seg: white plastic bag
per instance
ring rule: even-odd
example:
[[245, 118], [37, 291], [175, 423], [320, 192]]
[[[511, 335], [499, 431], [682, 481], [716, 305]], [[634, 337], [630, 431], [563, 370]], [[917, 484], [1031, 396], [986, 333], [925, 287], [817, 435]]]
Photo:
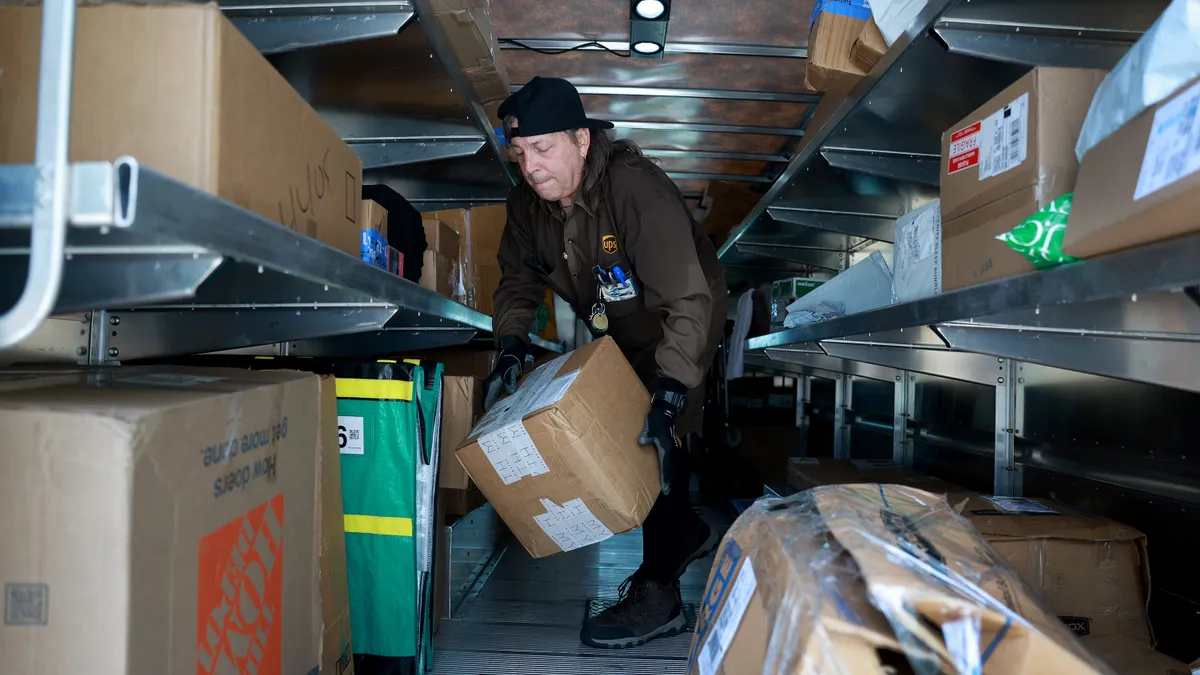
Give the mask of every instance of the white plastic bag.
[[1081, 162], [1088, 151], [1145, 109], [1162, 100], [1200, 74], [1200, 0], [1174, 0], [1153, 25], [1135, 44], [1104, 79], [1093, 98], [1076, 145], [1076, 157]]
[[897, 219], [894, 241], [893, 268], [893, 302], [906, 302], [941, 293], [942, 241], [942, 228], [940, 203], [938, 199]]
[[913, 21], [926, 4], [926, 0], [871, 0], [872, 15], [882, 34], [887, 44], [891, 46]]
[[892, 274], [883, 256], [879, 251], [875, 251], [865, 260], [853, 266], [802, 297], [787, 307], [787, 316], [784, 323], [785, 327], [792, 328], [866, 311], [890, 304], [893, 284]]

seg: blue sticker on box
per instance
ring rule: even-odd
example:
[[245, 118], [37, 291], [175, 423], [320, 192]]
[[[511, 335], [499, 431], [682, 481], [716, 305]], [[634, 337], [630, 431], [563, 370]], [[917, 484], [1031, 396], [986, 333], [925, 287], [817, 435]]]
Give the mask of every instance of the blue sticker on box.
[[810, 30], [820, 13], [831, 13], [865, 21], [871, 18], [871, 9], [869, 0], [817, 0], [814, 4], [809, 25]]
[[389, 247], [385, 235], [373, 230], [364, 230], [361, 234], [361, 257], [363, 261], [384, 270], [388, 270], [388, 251]]
[[742, 557], [743, 551], [736, 540], [729, 538], [714, 566], [713, 577], [707, 588], [702, 602], [699, 608], [695, 630], [695, 638], [692, 643], [692, 648], [689, 658], [688, 672], [693, 672], [700, 649], [704, 644], [707, 636], [711, 630], [718, 611], [728, 592]]

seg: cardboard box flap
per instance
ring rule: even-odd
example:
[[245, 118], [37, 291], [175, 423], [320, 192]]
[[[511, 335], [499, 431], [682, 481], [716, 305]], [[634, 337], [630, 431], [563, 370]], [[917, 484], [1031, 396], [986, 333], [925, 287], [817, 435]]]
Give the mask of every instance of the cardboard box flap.
[[948, 495], [947, 499], [957, 512], [968, 518], [977, 531], [989, 540], [1002, 538], [1023, 539], [1057, 539], [1102, 542], [1109, 541], [1134, 541], [1146, 538], [1143, 533], [1132, 527], [1101, 517], [1081, 513], [1063, 504], [1045, 499], [990, 497], [978, 495]]
[[903, 486], [863, 484], [821, 487], [811, 491], [812, 498], [831, 534], [856, 560], [872, 602], [887, 616], [896, 633], [904, 636], [904, 648], [910, 659], [937, 658], [948, 672], [982, 669], [981, 650], [988, 655], [988, 673], [1103, 673], [1108, 671], [1079, 645], [1058, 620], [1048, 615], [957, 513], [940, 496]]

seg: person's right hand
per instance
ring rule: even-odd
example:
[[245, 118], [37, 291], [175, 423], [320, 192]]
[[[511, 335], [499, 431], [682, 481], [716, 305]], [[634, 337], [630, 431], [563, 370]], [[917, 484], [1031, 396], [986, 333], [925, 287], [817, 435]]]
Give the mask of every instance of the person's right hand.
[[500, 339], [500, 350], [495, 368], [485, 380], [483, 386], [485, 412], [493, 406], [503, 393], [511, 394], [516, 391], [518, 382], [528, 350], [526, 343], [518, 337], [512, 336], [506, 336]]

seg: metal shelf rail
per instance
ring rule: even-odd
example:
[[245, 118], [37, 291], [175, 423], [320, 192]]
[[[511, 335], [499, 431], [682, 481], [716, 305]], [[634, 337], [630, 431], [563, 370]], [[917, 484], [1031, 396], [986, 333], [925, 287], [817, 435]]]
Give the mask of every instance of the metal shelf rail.
[[[73, 2], [48, 2], [44, 22], [36, 165], [0, 167], [0, 306], [13, 306], [1, 319], [0, 350], [5, 361], [111, 362], [268, 345], [279, 353], [302, 355], [373, 355], [462, 344], [491, 329], [491, 318], [234, 205], [180, 183], [126, 157], [114, 162], [66, 163], [74, 19]], [[260, 49], [271, 53], [394, 38], [415, 16], [410, 3], [253, 5], [234, 2], [223, 8]], [[352, 144], [368, 163], [387, 164], [380, 157], [404, 155], [391, 165], [447, 157], [447, 147], [422, 136], [422, 150], [399, 151], [390, 142]], [[472, 156], [486, 144], [496, 151], [480, 160], [489, 167], [504, 166], [485, 116], [467, 88], [458, 93], [479, 129], [478, 139], [466, 143]], [[428, 39], [436, 47], [446, 42], [433, 20]], [[536, 346], [556, 351], [562, 347], [534, 336]], [[461, 147], [463, 139], [450, 136], [447, 144]], [[403, 129], [410, 119], [390, 120]], [[459, 204], [451, 198], [437, 206]], [[498, 182], [511, 185], [511, 174]], [[385, 127], [389, 119], [371, 120]]]

